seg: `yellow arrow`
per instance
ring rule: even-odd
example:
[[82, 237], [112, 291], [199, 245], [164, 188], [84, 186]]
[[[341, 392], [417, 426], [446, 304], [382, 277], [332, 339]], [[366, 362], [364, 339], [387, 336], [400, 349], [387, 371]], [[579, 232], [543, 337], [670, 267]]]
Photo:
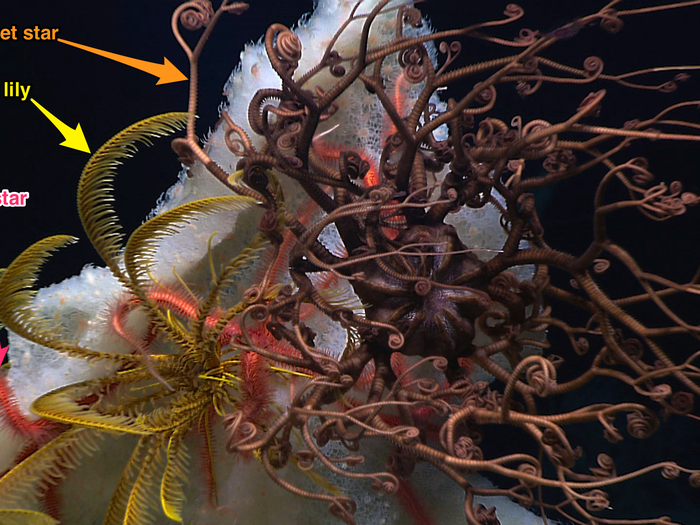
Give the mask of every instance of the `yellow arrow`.
[[157, 85], [188, 80], [186, 76], [179, 71], [165, 56], [163, 64], [155, 63], [128, 57], [79, 44], [58, 38], [57, 41], [98, 55], [121, 63], [159, 77], [159, 81], [155, 84]]
[[90, 150], [80, 124], [74, 129], [64, 123], [52, 114], [32, 98], [30, 98], [31, 102], [42, 112], [61, 133], [65, 139], [60, 145], [88, 153], [90, 153]]

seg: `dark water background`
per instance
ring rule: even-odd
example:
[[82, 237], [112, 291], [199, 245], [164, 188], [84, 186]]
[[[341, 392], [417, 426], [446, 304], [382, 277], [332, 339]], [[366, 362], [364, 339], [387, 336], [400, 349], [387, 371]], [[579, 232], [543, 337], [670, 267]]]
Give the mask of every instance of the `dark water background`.
[[[187, 83], [156, 86], [154, 77], [56, 42], [0, 42], [0, 80], [32, 85], [30, 95], [70, 126], [81, 124], [93, 152], [116, 132], [141, 119], [164, 112], [186, 110]], [[6, 266], [19, 251], [46, 235], [63, 233], [80, 236], [80, 243], [63, 251], [50, 262], [42, 278], [43, 285], [76, 274], [86, 262], [101, 263], [82, 233], [75, 204], [75, 190], [87, 154], [57, 146], [63, 139], [31, 103], [0, 99], [3, 126], [1, 147], [0, 189], [31, 192], [27, 208], [0, 208], [0, 267]], [[170, 32], [170, 14], [179, 1], [46, 2], [4, 2], [0, 10], [0, 27], [59, 27], [61, 38], [144, 60], [161, 62], [164, 55], [186, 74], [189, 65]], [[700, 39], [696, 29], [700, 6], [630, 18], [618, 35], [609, 35], [597, 27], [586, 27], [545, 54], [579, 68], [588, 55], [602, 57], [606, 72], [619, 73], [643, 67], [700, 63]], [[523, 102], [508, 85], [499, 87], [496, 115], [508, 123], [514, 115], [558, 121], [566, 119], [591, 90], [608, 89], [599, 123], [619, 127], [632, 118], [649, 118], [668, 104], [700, 97], [699, 73], [670, 94], [632, 90], [609, 84], [590, 86], [546, 86]], [[293, 25], [301, 13], [311, 11], [311, 1], [253, 0], [246, 15], [225, 17], [211, 38], [201, 63], [199, 135], [217, 120], [222, 88], [245, 42], [258, 39], [272, 21]], [[630, 250], [644, 268], [682, 282], [690, 277], [700, 261], [700, 208], [668, 223], [653, 223], [634, 211], [619, 213], [611, 223], [610, 236]], [[592, 461], [601, 450], [615, 457], [619, 473], [635, 466], [669, 458], [690, 467], [700, 468], [699, 425], [675, 420], [672, 433], [663, 429], [645, 442], [628, 438], [615, 446], [603, 441], [599, 427], [583, 428], [576, 435], [586, 446], [584, 460]], [[115, 204], [127, 232], [138, 226], [160, 194], [174, 182], [180, 167], [166, 140], [143, 150], [119, 172]], [[563, 183], [537, 194], [538, 205], [550, 244], [569, 253], [580, 253], [591, 239], [592, 198], [600, 174]], [[676, 521], [689, 525], [698, 522], [700, 493], [688, 487], [684, 477], [670, 483], [655, 473], [613, 491], [614, 513], [619, 516], [671, 516]], [[645, 155], [661, 181], [681, 180], [689, 191], [699, 192], [698, 145], [641, 141], [623, 154], [629, 157]], [[574, 17], [596, 10], [605, 3], [588, 0], [531, 0], [521, 3], [527, 17], [495, 33], [510, 38], [522, 26], [550, 33]], [[419, 5], [437, 28], [500, 17], [506, 2], [432, 1]], [[551, 407], [563, 411], [584, 405], [592, 394], [611, 402], [629, 398], [629, 390], [609, 382], [598, 382]], [[463, 40], [460, 65], [508, 54], [508, 50], [478, 41]], [[617, 275], [601, 279], [613, 298], [634, 291], [633, 282]], [[513, 435], [487, 434], [486, 454], [505, 451], [513, 443]], [[689, 352], [687, 339], [674, 348], [681, 356], [697, 349], [697, 340]], [[642, 7], [651, 2], [622, 2], [622, 8]], [[471, 85], [465, 82], [449, 92], [455, 97]], [[648, 310], [638, 314], [652, 323], [656, 311]], [[673, 72], [652, 77], [660, 83], [673, 77]], [[552, 345], [567, 345], [553, 334]], [[699, 122], [700, 111], [685, 113]], [[563, 284], [565, 276], [553, 274], [554, 281]], [[586, 367], [586, 357], [570, 361]]]

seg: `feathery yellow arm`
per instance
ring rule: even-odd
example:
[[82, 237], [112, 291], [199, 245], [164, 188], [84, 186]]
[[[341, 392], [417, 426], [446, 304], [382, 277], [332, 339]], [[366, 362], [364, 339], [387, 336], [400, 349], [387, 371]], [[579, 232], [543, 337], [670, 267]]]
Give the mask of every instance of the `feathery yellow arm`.
[[82, 224], [92, 244], [113, 273], [125, 286], [129, 285], [128, 280], [119, 267], [119, 258], [122, 252], [124, 235], [116, 213], [112, 205], [113, 197], [113, 183], [116, 173], [116, 168], [121, 164], [123, 159], [133, 156], [139, 143], [150, 145], [152, 139], [168, 135], [184, 128], [190, 114], [182, 112], [173, 112], [151, 117], [130, 126], [113, 137], [100, 147], [87, 163], [82, 172], [78, 189], [78, 208]]
[[0, 523], [7, 525], [57, 525], [60, 523], [53, 518], [45, 514], [36, 511], [26, 510], [0, 510]]
[[103, 360], [115, 362], [124, 365], [141, 363], [141, 357], [137, 356], [95, 351], [67, 341], [63, 338], [64, 332], [58, 324], [52, 320], [38, 316], [32, 301], [36, 292], [30, 289], [36, 282], [40, 269], [54, 251], [76, 242], [76, 238], [65, 235], [56, 235], [37, 242], [22, 252], [10, 265], [3, 274], [0, 280], [0, 321], [8, 328], [23, 338], [73, 357], [83, 358], [89, 361]]

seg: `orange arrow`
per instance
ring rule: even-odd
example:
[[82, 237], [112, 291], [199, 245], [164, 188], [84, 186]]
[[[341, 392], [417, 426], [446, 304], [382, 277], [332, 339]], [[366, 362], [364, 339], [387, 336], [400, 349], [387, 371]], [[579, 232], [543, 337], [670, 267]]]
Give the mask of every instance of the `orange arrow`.
[[160, 78], [156, 85], [176, 82], [188, 80], [168, 59], [164, 57], [164, 63], [160, 64], [132, 58], [79, 44], [58, 38], [57, 41], [104, 57], [124, 64], [143, 71]]

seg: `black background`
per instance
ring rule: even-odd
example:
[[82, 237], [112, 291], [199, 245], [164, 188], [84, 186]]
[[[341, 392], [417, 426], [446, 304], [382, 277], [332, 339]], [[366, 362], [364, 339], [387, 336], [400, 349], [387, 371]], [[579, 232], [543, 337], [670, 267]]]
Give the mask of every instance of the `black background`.
[[[80, 122], [93, 152], [106, 140], [135, 121], [160, 113], [187, 109], [187, 82], [156, 86], [156, 77], [57, 42], [0, 41], [0, 82], [15, 81], [32, 85], [30, 95], [72, 128]], [[75, 204], [76, 186], [88, 154], [58, 146], [64, 138], [30, 102], [0, 98], [2, 125], [0, 145], [0, 189], [30, 192], [27, 208], [0, 208], [0, 267], [4, 267], [25, 247], [45, 236], [62, 233], [81, 237], [80, 243], [64, 250], [49, 263], [41, 281], [46, 284], [77, 273], [86, 262], [100, 263], [82, 232]], [[74, 1], [3, 2], [0, 11], [0, 27], [17, 26], [19, 34], [25, 26], [58, 27], [62, 38], [127, 56], [160, 63], [165, 56], [187, 75], [188, 61], [170, 32], [170, 14], [180, 2], [171, 0], [90, 2]], [[697, 31], [700, 7], [628, 18], [622, 32], [611, 36], [597, 27], [586, 28], [573, 38], [561, 42], [546, 55], [578, 68], [589, 54], [603, 58], [606, 72], [615, 73], [659, 65], [700, 64], [700, 38]], [[508, 123], [514, 115], [558, 121], [566, 119], [590, 90], [608, 89], [599, 123], [619, 127], [628, 119], [649, 118], [665, 106], [683, 100], [700, 99], [700, 83], [694, 77], [671, 94], [632, 90], [609, 84], [594, 87], [545, 86], [534, 96], [522, 101], [510, 86], [500, 87], [496, 114]], [[218, 106], [223, 100], [221, 90], [246, 42], [258, 39], [272, 21], [292, 25], [312, 8], [312, 1], [253, 0], [244, 16], [224, 16], [202, 55], [198, 128], [200, 136], [218, 119]], [[610, 235], [630, 249], [645, 268], [682, 282], [688, 279], [700, 262], [700, 209], [696, 208], [671, 223], [653, 223], [634, 211], [618, 214], [611, 226]], [[126, 231], [131, 232], [152, 208], [159, 195], [175, 182], [180, 166], [166, 139], [142, 150], [120, 170], [116, 188], [116, 207]], [[590, 240], [592, 199], [599, 175], [577, 179], [536, 195], [549, 243], [567, 252], [580, 253]], [[688, 190], [700, 193], [698, 170], [699, 143], [668, 143], [644, 141], [624, 153], [625, 158], [643, 154], [650, 159], [652, 169], [662, 181], [682, 180]], [[526, 18], [494, 33], [511, 39], [522, 26], [549, 32], [576, 16], [598, 10], [605, 1], [579, 0], [530, 0], [519, 4], [526, 9]], [[500, 17], [506, 1], [431, 0], [419, 6], [439, 30]], [[660, 483], [658, 514], [678, 512], [673, 518], [685, 523], [682, 512], [693, 512], [692, 496], [675, 496], [656, 473], [651, 480]], [[464, 39], [459, 64], [473, 63], [510, 53], [499, 46]], [[613, 295], [629, 292], [625, 279], [609, 278], [607, 284]], [[697, 448], [692, 456], [677, 449], [677, 459], [699, 468]], [[621, 9], [651, 5], [651, 1], [622, 2]], [[675, 73], [662, 73], [652, 77], [657, 84], [672, 78]], [[471, 85], [455, 85], [450, 95], [456, 97]], [[686, 117], [700, 123], [700, 111], [685, 112]], [[627, 506], [640, 504], [631, 494]], [[648, 450], [659, 446], [659, 441], [647, 444]]]
[[[155, 86], [156, 78], [140, 71], [57, 42], [17, 41], [0, 41], [0, 81], [19, 81], [32, 86], [30, 95], [72, 128], [80, 122], [93, 153], [105, 140], [132, 123], [155, 114], [187, 109], [187, 82]], [[7, 265], [20, 250], [46, 235], [62, 233], [82, 236], [74, 201], [77, 181], [88, 154], [58, 146], [63, 137], [29, 101], [0, 98], [3, 126], [0, 144], [0, 189], [30, 192], [27, 208], [0, 208], [0, 267]], [[25, 27], [59, 27], [61, 38], [151, 62], [162, 62], [164, 55], [187, 75], [187, 60], [170, 31], [170, 15], [179, 2], [168, 0], [142, 2], [119, 0], [99, 3], [78, 1], [57, 2], [3, 3], [0, 27], [18, 26], [18, 34]], [[580, 34], [557, 45], [546, 54], [579, 68], [586, 56], [597, 55], [604, 59], [606, 72], [617, 73], [654, 65], [699, 64], [700, 47], [694, 21], [700, 20], [700, 6], [668, 12], [631, 17], [619, 35], [609, 35], [597, 27], [583, 29]], [[631, 90], [610, 84], [594, 87], [545, 86], [539, 93], [523, 102], [510, 87], [499, 88], [498, 116], [507, 122], [516, 114], [528, 118], [566, 119], [588, 92], [605, 87], [608, 91], [599, 123], [617, 126], [632, 118], [647, 118], [668, 104], [700, 97], [700, 85], [695, 77], [671, 94]], [[222, 88], [246, 42], [258, 39], [273, 20], [292, 26], [300, 15], [313, 9], [310, 1], [278, 2], [270, 0], [256, 0], [243, 16], [223, 16], [202, 57], [198, 130], [201, 136], [217, 120]], [[117, 209], [128, 233], [150, 210], [158, 196], [174, 182], [180, 166], [165, 139], [152, 148], [145, 148], [120, 171], [116, 188]], [[539, 199], [553, 239], [565, 243], [560, 247], [576, 252], [576, 243], [588, 241], [591, 204], [590, 180], [555, 189], [567, 197], [544, 196]], [[494, 30], [499, 36], [512, 37], [521, 26], [549, 32], [574, 17], [598, 9], [604, 2], [582, 1], [532, 0], [520, 3], [526, 10], [525, 18], [508, 27]], [[682, 179], [689, 190], [699, 191], [693, 153], [700, 150], [697, 144], [644, 143], [628, 156], [643, 154], [651, 159], [653, 171], [663, 180]], [[470, 22], [502, 17], [505, 2], [465, 2], [453, 1], [429, 1], [419, 5], [438, 29], [447, 28]], [[76, 273], [85, 262], [99, 262], [84, 237], [79, 244], [63, 251], [48, 267], [48, 282]], [[466, 64], [506, 54], [509, 50], [477, 41], [465, 40], [458, 64]], [[685, 231], [698, 223], [683, 217], [670, 229], [666, 223], [658, 232]], [[471, 85], [464, 83], [449, 91], [454, 97]], [[673, 72], [655, 75], [658, 84], [673, 77]], [[639, 1], [621, 4], [627, 8], [651, 4]], [[668, 264], [663, 253], [648, 253], [660, 258], [659, 264]], [[563, 224], [571, 234], [558, 231]], [[644, 222], [654, 232], [658, 226]]]

